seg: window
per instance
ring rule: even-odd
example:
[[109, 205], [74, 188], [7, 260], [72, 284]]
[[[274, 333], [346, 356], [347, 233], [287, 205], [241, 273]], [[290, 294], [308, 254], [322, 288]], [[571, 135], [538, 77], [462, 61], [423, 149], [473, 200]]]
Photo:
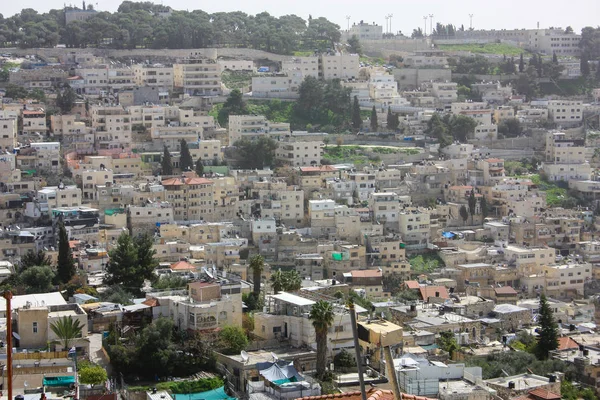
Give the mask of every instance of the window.
[[37, 322], [33, 322], [32, 325], [32, 329], [34, 334], [37, 334], [38, 332], [38, 324]]

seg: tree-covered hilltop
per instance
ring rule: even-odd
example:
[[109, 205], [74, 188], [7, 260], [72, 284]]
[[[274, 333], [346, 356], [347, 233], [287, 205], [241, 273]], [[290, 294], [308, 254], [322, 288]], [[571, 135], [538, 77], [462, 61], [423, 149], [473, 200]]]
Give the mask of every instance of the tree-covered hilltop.
[[[187, 48], [227, 47], [252, 48], [280, 54], [291, 54], [295, 51], [332, 48], [340, 39], [340, 27], [323, 17], [305, 20], [295, 15], [285, 15], [278, 18], [264, 12], [254, 15], [238, 12], [221, 12], [209, 14], [201, 10], [186, 11], [174, 10], [167, 6], [145, 2], [124, 1], [115, 13], [98, 11], [86, 20], [75, 20], [66, 25], [65, 11], [82, 9], [69, 7], [40, 14], [35, 9], [28, 8], [9, 18], [0, 17], [0, 47], [19, 47], [23, 48], [52, 47], [60, 43], [70, 47], [104, 47], [120, 49], [147, 48], [159, 49], [166, 48], [174, 49]], [[93, 9], [89, 4], [87, 10]]]

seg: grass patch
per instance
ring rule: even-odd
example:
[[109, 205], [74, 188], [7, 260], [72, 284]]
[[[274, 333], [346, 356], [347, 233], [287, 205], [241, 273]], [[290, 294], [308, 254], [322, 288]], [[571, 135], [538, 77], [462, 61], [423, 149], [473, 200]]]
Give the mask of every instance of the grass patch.
[[312, 51], [294, 51], [293, 54], [294, 56], [299, 57], [306, 57], [314, 55], [314, 52]]
[[538, 174], [531, 174], [533, 175], [520, 176], [520, 177], [529, 179], [542, 191], [546, 193], [546, 202], [548, 207], [554, 207], [573, 208], [579, 203], [578, 199], [572, 196], [567, 188], [568, 188], [568, 184], [565, 182], [550, 182], [546, 180]]
[[353, 163], [356, 165], [360, 165], [368, 163], [369, 159], [364, 153], [360, 146], [348, 145], [344, 146], [329, 146], [324, 149], [324, 153], [323, 158], [333, 164], [342, 163]]
[[590, 82], [587, 82], [585, 77], [580, 77], [576, 79], [564, 79], [556, 81], [556, 84], [549, 82], [542, 82], [539, 84], [540, 92], [544, 95], [554, 94], [564, 96], [586, 95], [594, 85]]
[[223, 83], [227, 88], [232, 89], [241, 89], [249, 87], [251, 85], [253, 73], [245, 71], [234, 71], [226, 70], [221, 74], [221, 79]]
[[452, 51], [467, 51], [476, 54], [497, 54], [509, 56], [518, 56], [522, 53], [529, 54], [527, 51], [519, 47], [503, 43], [488, 43], [484, 44], [444, 44], [436, 45], [437, 48], [441, 50]]

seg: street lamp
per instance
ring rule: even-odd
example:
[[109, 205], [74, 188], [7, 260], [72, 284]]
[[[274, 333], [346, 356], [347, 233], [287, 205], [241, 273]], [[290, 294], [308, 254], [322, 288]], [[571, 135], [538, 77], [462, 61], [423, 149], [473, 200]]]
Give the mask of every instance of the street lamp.
[[430, 22], [430, 34], [433, 34], [433, 19], [434, 15], [433, 14], [429, 14]]
[[472, 25], [473, 19], [474, 14], [469, 14], [470, 22], [470, 30], [474, 29], [473, 28], [473, 23]]
[[387, 16], [389, 20], [389, 27], [388, 32], [391, 33], [392, 33], [392, 20], [393, 14], [388, 14], [388, 16]]
[[347, 29], [349, 32], [349, 22], [351, 17], [350, 15], [346, 15], [347, 23]]
[[427, 15], [423, 17], [424, 21], [424, 30], [423, 35], [426, 36], [427, 36], [427, 27], [426, 29], [427, 24], [427, 20], [428, 16]]
[[384, 17], [386, 22], [385, 25], [385, 33], [389, 32], [388, 31], [388, 24], [389, 16], [387, 15]]

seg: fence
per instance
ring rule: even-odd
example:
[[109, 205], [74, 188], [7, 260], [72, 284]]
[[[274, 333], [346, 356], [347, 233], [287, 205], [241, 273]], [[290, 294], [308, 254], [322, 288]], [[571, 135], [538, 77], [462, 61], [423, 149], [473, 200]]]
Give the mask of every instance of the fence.
[[[68, 358], [68, 351], [56, 351], [50, 352], [40, 351], [42, 352], [22, 353], [13, 353], [13, 361], [22, 360], [31, 360]], [[81, 355], [79, 351], [78, 355]]]

